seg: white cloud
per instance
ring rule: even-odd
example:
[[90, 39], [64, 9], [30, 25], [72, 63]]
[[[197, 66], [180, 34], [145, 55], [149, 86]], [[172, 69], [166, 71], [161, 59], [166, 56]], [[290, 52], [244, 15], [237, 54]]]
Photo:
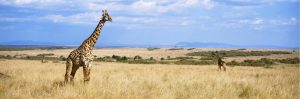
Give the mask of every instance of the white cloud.
[[294, 17], [292, 17], [288, 19], [272, 19], [268, 21], [269, 24], [276, 25], [294, 25], [299, 24], [298, 19]]
[[260, 19], [262, 18], [249, 19], [233, 20], [231, 20], [231, 22], [236, 23], [251, 25], [294, 25], [299, 24], [298, 19], [294, 17], [290, 17], [292, 18], [282, 19]]
[[213, 2], [210, 0], [203, 0], [202, 4], [208, 9], [210, 9], [214, 7], [215, 6], [214, 2]]
[[290, 2], [299, 2], [299, 0], [215, 0], [213, 1], [219, 5], [236, 6], [234, 7], [240, 8], [238, 7], [243, 7], [256, 6], [267, 5], [275, 3]]
[[55, 23], [62, 22], [64, 21], [65, 17], [61, 15], [49, 15], [44, 17], [46, 18], [44, 19], [48, 19], [51, 20]]
[[0, 17], [0, 22], [22, 22], [29, 21], [33, 21], [34, 18], [32, 17], [22, 17], [24, 18], [20, 17]]
[[98, 21], [96, 20], [99, 20], [101, 16], [101, 14], [97, 12], [89, 12], [85, 13], [81, 13], [68, 16], [58, 15], [48, 15], [44, 17], [43, 18], [43, 19], [47, 19], [55, 23], [64, 23], [79, 24], [92, 24], [96, 22]]
[[15, 6], [19, 6], [23, 7], [24, 6], [38, 8], [40, 7], [53, 6], [65, 4], [70, 2], [66, 0], [0, 0], [0, 4], [7, 5]]
[[248, 19], [236, 20], [232, 20], [233, 22], [237, 22], [243, 24], [257, 25], [260, 25], [264, 23], [264, 20], [259, 18], [255, 18], [257, 19]]
[[121, 16], [117, 16], [113, 18], [113, 21], [117, 23], [136, 23], [134, 24], [139, 23], [153, 23], [158, 22], [158, 19], [153, 18], [149, 17], [129, 17]]
[[[27, 7], [40, 9], [51, 8], [58, 10], [61, 9], [79, 9], [87, 11], [85, 12], [94, 11], [98, 11], [104, 9], [106, 9], [112, 11], [128, 12], [129, 13], [134, 12], [134, 14], [143, 15], [141, 14], [152, 15], [158, 15], [163, 13], [174, 12], [178, 12], [183, 11], [196, 6], [202, 6], [203, 8], [210, 9], [214, 7], [214, 3], [210, 0], [148, 0], [126, 1], [121, 1], [116, 0], [112, 1], [108, 0], [105, 1], [89, 0], [84, 1], [80, 0], [71, 0], [73, 1], [67, 0], [0, 0], [0, 4], [5, 5], [21, 7]], [[123, 3], [125, 2], [130, 2], [128, 3]]]
[[[158, 18], [157, 16], [169, 16], [165, 13], [174, 13], [178, 14], [191, 8], [199, 6], [206, 9], [210, 9], [214, 7], [214, 3], [210, 0], [144, 0], [130, 1], [126, 1], [126, 3], [122, 0], [113, 0], [115, 1], [107, 0], [102, 1], [90, 0], [85, 1], [77, 0], [71, 0], [73, 1], [67, 0], [0, 0], [0, 5], [5, 5], [18, 7], [33, 8], [38, 9], [42, 11], [45, 9], [51, 8], [50, 11], [60, 11], [63, 9], [68, 9], [73, 10], [64, 14], [59, 14], [53, 13], [46, 15], [24, 18], [4, 18], [0, 19], [0, 21], [11, 21], [9, 22], [16, 21], [46, 21], [43, 19], [49, 20], [55, 23], [81, 24], [91, 24], [97, 22], [101, 16], [101, 10], [106, 9], [111, 13], [118, 14], [113, 16], [113, 21], [117, 23], [137, 24], [151, 24], [159, 22], [165, 25], [186, 25], [195, 23], [190, 20], [184, 19], [184, 20], [176, 18], [170, 17], [163, 20]], [[166, 22], [166, 20], [171, 20], [175, 22]], [[181, 15], [177, 17], [182, 17]]]
[[261, 18], [257, 18], [251, 22], [250, 23], [250, 24], [259, 25], [264, 23], [264, 20], [260, 19]]

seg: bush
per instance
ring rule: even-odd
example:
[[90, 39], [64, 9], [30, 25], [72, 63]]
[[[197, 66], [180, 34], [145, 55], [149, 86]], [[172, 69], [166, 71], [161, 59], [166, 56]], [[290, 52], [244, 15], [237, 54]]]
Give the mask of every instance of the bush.
[[159, 48], [147, 48], [148, 51], [151, 51], [161, 49]]
[[180, 60], [175, 62], [174, 63], [174, 64], [181, 65], [208, 65], [215, 64], [211, 61], [202, 61], [188, 60]]
[[299, 64], [299, 61], [300, 59], [296, 57], [294, 58], [280, 59], [279, 59], [274, 60], [281, 63], [290, 64]]
[[178, 60], [184, 60], [191, 59], [195, 59], [192, 57], [177, 57], [173, 59]]
[[63, 61], [66, 61], [67, 58], [63, 56], [60, 56], [59, 59]]
[[141, 60], [142, 58], [142, 57], [137, 55], [137, 56], [134, 57], [134, 60]]
[[237, 49], [240, 50], [248, 50], [244, 48], [240, 48], [242, 49]]
[[127, 62], [130, 64], [154, 64], [158, 63], [154, 60], [145, 60], [142, 59], [138, 60], [133, 60]]
[[37, 56], [53, 56], [55, 54], [51, 53], [46, 53], [42, 54], [38, 54]]
[[212, 57], [201, 57], [200, 60], [214, 60], [214, 58]]
[[10, 55], [6, 55], [6, 56], [4, 55], [0, 55], [0, 59], [13, 59], [14, 57]]
[[216, 55], [218, 55], [222, 57], [228, 57], [243, 56], [266, 56], [274, 54], [292, 54], [291, 52], [281, 51], [242, 51], [236, 50], [233, 50], [229, 51], [218, 51], [218, 53], [217, 53], [214, 51], [206, 51], [194, 52], [188, 53], [185, 55], [190, 56], [199, 56], [214, 57]]
[[129, 59], [125, 56], [122, 56], [112, 55], [112, 57], [110, 57], [118, 62], [125, 62]]
[[196, 48], [189, 48], [186, 50], [194, 50]]
[[169, 48], [171, 49], [167, 49], [170, 50], [184, 50], [184, 48]]
[[154, 58], [152, 57], [150, 57], [149, 60], [154, 60]]
[[162, 64], [171, 64], [173, 62], [167, 61], [160, 61], [157, 63]]
[[169, 56], [167, 56], [167, 60], [170, 60], [172, 58]]
[[95, 61], [109, 62], [115, 62], [116, 60], [109, 56], [103, 56], [105, 57], [100, 57], [95, 59]]
[[232, 66], [236, 66], [240, 65], [240, 63], [234, 60], [233, 61], [227, 62], [226, 65]]
[[240, 62], [240, 63], [234, 60], [230, 62], [226, 63], [227, 65], [234, 66], [238, 66], [236, 65], [241, 66], [269, 66], [275, 64], [273, 60], [265, 58], [262, 58], [258, 60], [245, 60], [242, 62]]

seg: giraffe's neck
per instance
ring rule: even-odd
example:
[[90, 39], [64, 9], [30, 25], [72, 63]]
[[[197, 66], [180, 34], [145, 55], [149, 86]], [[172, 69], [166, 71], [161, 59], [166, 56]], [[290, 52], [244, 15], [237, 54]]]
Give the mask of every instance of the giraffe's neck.
[[105, 22], [104, 20], [100, 20], [97, 26], [92, 34], [83, 42], [79, 48], [80, 48], [85, 51], [91, 51], [96, 43], [96, 42], [99, 37], [102, 30], [102, 26], [103, 27]]

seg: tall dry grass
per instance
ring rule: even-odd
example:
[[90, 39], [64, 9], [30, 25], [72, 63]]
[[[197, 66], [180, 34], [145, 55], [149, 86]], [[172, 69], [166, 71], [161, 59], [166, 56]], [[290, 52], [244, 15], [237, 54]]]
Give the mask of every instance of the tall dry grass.
[[65, 65], [61, 63], [41, 63], [40, 61], [12, 60], [2, 60], [0, 63], [0, 98], [6, 99], [17, 98], [29, 99], [30, 98], [53, 98], [57, 99], [66, 98], [84, 98], [91, 99], [95, 98], [122, 99], [133, 99], [137, 98], [140, 99], [159, 98], [168, 99], [173, 98], [184, 99], [188, 98], [195, 99], [211, 98], [224, 99], [249, 98], [272, 99], [299, 99], [299, 68], [292, 66], [276, 66], [270, 69], [258, 67], [228, 67], [228, 72], [221, 72], [217, 70], [217, 66], [199, 66], [177, 65], [160, 65], [156, 64], [152, 65], [134, 64], [108, 63], [94, 63], [91, 76], [91, 80], [89, 84], [84, 84], [83, 82], [82, 67], [77, 72], [74, 84], [68, 84], [66, 85], [63, 83], [65, 70]]

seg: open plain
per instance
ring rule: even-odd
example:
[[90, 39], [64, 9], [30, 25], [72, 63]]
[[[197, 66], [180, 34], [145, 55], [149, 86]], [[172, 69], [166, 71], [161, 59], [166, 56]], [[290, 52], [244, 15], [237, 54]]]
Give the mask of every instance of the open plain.
[[[194, 99], [212, 98], [221, 99], [257, 98], [262, 99], [299, 99], [299, 83], [300, 79], [299, 70], [299, 64], [283, 64], [279, 63], [271, 66], [271, 68], [247, 66], [227, 66], [227, 72], [219, 71], [216, 65], [186, 65], [164, 64], [133, 64], [114, 62], [94, 62], [91, 74], [91, 81], [87, 84], [83, 83], [83, 78], [82, 67], [78, 70], [73, 84], [64, 84], [65, 61], [54, 62], [50, 61], [43, 64], [40, 60], [10, 59], [0, 59], [0, 98], [4, 99], [15, 98], [21, 98], [25, 99], [34, 98], [53, 98], [57, 99], [66, 98], [76, 98], [91, 99], [95, 98], [114, 99], [151, 99], [155, 98], [170, 99], [185, 99], [189, 98]], [[96, 56], [104, 56], [119, 55], [132, 57], [136, 55], [140, 55], [144, 58], [154, 57], [156, 59], [169, 56], [174, 57], [184, 56], [187, 52], [196, 51], [210, 50], [214, 51], [219, 49], [210, 49], [180, 50], [172, 51], [165, 49], [160, 49], [151, 51], [142, 48], [138, 49], [98, 49], [94, 52]], [[9, 51], [0, 51], [0, 55], [14, 55], [18, 54], [35, 55], [43, 53], [54, 53], [56, 56], [67, 55], [72, 49], [61, 49], [59, 50], [41, 50]], [[298, 57], [298, 51], [292, 54], [286, 55], [256, 56], [225, 58], [225, 61], [238, 59], [273, 58], [287, 58]]]

